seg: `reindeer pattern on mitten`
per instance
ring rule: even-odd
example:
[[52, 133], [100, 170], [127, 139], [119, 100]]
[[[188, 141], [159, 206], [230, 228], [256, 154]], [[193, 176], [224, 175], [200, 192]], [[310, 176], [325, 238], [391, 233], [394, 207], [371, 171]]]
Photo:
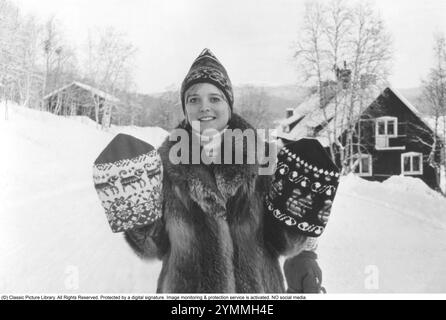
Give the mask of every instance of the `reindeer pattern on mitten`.
[[126, 230], [132, 227], [135, 223], [142, 225], [160, 218], [161, 206], [161, 201], [160, 197], [161, 191], [160, 185], [162, 180], [162, 167], [159, 155], [155, 152], [150, 152], [141, 156], [130, 159], [120, 160], [113, 163], [99, 164], [95, 166], [96, 174], [93, 176], [95, 189], [100, 197], [108, 219], [115, 232]]

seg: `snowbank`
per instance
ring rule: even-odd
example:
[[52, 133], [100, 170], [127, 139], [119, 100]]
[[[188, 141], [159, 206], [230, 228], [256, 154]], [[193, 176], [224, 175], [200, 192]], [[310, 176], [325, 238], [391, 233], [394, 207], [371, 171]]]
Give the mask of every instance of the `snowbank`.
[[324, 271], [324, 283], [330, 293], [405, 293], [446, 292], [446, 275], [442, 271], [446, 262], [446, 200], [429, 189], [421, 180], [408, 177], [394, 177], [383, 183], [367, 181], [353, 175], [342, 178], [327, 229], [321, 239], [318, 251], [321, 266]]
[[354, 196], [367, 200], [371, 199], [375, 203], [394, 210], [396, 212], [404, 212], [404, 214], [409, 215], [426, 223], [445, 228], [446, 230], [446, 204], [445, 199], [442, 195], [428, 187], [422, 180], [415, 177], [405, 176], [393, 176], [381, 183], [367, 181], [352, 174], [343, 178], [340, 193], [344, 193], [347, 195]]

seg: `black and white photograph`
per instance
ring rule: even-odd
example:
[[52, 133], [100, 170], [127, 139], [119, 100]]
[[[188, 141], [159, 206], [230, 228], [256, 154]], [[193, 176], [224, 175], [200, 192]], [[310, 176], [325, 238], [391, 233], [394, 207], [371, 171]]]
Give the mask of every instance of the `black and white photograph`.
[[446, 35], [446, 1], [440, 0], [91, 0], [0, 0], [0, 295], [2, 300], [32, 299], [32, 295], [52, 294], [57, 298], [82, 299], [83, 294], [107, 296], [181, 294], [264, 294], [313, 299], [385, 297], [446, 297]]

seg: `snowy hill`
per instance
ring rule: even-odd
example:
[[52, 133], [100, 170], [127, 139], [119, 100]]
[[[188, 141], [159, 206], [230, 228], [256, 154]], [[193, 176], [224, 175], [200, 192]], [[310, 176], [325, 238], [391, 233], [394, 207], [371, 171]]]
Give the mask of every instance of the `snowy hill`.
[[[0, 145], [2, 152], [0, 159], [0, 253], [0, 292], [33, 293], [74, 292], [91, 293], [108, 292], [154, 292], [161, 262], [142, 262], [130, 250], [120, 234], [113, 234], [110, 230], [91, 181], [92, 162], [116, 132], [127, 132], [158, 146], [168, 133], [159, 128], [113, 127], [108, 133], [97, 129], [95, 124], [80, 118], [72, 119], [15, 106], [9, 108], [9, 120], [4, 120], [4, 106], [0, 103]], [[446, 200], [425, 186], [420, 180], [406, 177], [394, 177], [383, 183], [368, 182], [354, 176], [343, 177], [333, 209], [331, 221], [320, 242], [318, 253], [324, 276], [323, 282], [330, 293], [381, 292], [446, 292], [446, 275], [442, 272], [446, 263]], [[366, 285], [371, 274], [378, 280], [378, 287]]]

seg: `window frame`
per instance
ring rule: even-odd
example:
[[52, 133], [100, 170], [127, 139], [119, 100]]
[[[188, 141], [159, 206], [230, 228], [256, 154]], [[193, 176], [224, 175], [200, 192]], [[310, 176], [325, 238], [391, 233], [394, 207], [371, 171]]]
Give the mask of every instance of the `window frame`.
[[[384, 117], [379, 117], [375, 119], [375, 149], [380, 151], [383, 150], [406, 150], [406, 146], [399, 146], [391, 147], [389, 146], [390, 142], [390, 138], [394, 138], [398, 137], [398, 118], [390, 116], [382, 116]], [[393, 122], [394, 129], [394, 133], [389, 135], [388, 132], [389, 123]], [[379, 134], [379, 128], [381, 123], [384, 123], [384, 130], [385, 130], [384, 134]]]
[[[376, 118], [375, 133], [376, 136], [384, 137], [397, 137], [398, 135], [398, 117], [385, 116], [383, 117]], [[394, 133], [392, 134], [388, 134], [388, 123], [393, 121], [394, 125]], [[380, 135], [379, 130], [379, 123], [383, 123], [384, 121], [384, 125], [385, 133]]]
[[[372, 155], [368, 154], [363, 154], [359, 155], [358, 153], [359, 167], [359, 171], [357, 174], [360, 176], [365, 177], [369, 177], [373, 176], [373, 166], [372, 164], [373, 160]], [[365, 173], [363, 172], [362, 159], [363, 159], [365, 158], [369, 159], [369, 167], [368, 165], [369, 172]]]
[[[401, 174], [404, 175], [423, 175], [423, 154], [420, 152], [407, 152], [401, 154]], [[417, 156], [420, 160], [419, 165], [420, 163], [420, 170], [416, 171], [413, 170], [413, 159]], [[405, 171], [404, 168], [404, 159], [409, 157], [410, 171]]]

